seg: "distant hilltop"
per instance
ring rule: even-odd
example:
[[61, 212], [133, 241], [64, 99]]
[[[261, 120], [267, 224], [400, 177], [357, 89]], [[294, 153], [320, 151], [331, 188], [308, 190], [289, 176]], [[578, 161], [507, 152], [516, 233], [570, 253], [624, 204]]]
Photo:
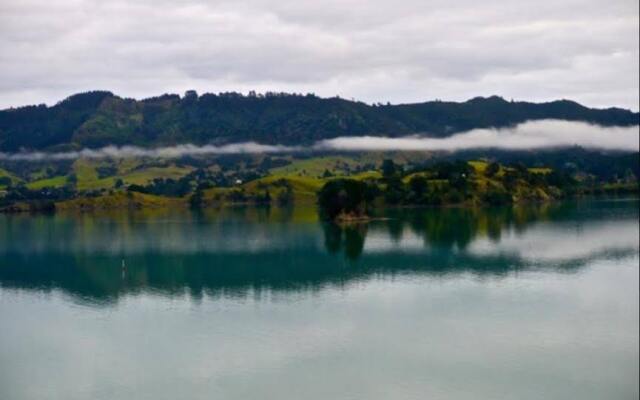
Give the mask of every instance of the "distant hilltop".
[[139, 100], [118, 97], [109, 91], [93, 91], [73, 95], [53, 106], [38, 105], [0, 110], [0, 151], [70, 149], [84, 147], [96, 148], [108, 145], [132, 145], [150, 147], [187, 143], [200, 144], [212, 143], [217, 144], [252, 141], [268, 144], [301, 145], [342, 136], [383, 136], [396, 137], [419, 133], [435, 137], [445, 137], [457, 132], [478, 128], [501, 128], [532, 120], [552, 119], [584, 122], [606, 126], [631, 126], [640, 124], [639, 113], [619, 108], [593, 109], [568, 100], [561, 100], [544, 103], [509, 101], [497, 96], [474, 98], [464, 102], [433, 101], [411, 104], [369, 104], [337, 98], [321, 98], [312, 94], [305, 95], [281, 93], [254, 94], [244, 95], [235, 92], [199, 95], [194, 91], [188, 91], [182, 96], [170, 94]]

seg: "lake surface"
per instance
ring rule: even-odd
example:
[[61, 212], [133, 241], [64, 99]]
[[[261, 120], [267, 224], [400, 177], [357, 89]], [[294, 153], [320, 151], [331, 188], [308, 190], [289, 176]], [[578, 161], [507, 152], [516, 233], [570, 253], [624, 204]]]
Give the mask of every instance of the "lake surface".
[[348, 228], [320, 224], [313, 210], [237, 209], [199, 213], [166, 212], [93, 215], [0, 215], [0, 399], [603, 399], [637, 399], [639, 365], [638, 200], [606, 200], [506, 209], [393, 210], [385, 213], [386, 219]]

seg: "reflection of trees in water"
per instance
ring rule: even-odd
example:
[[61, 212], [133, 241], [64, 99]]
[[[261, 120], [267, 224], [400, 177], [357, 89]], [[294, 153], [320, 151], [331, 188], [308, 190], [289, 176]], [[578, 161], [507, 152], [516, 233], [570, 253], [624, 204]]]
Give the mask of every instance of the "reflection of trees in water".
[[391, 240], [397, 243], [397, 242], [401, 241], [403, 235], [404, 223], [401, 219], [393, 218], [386, 221], [387, 231]]
[[325, 248], [329, 253], [334, 254], [343, 251], [347, 258], [353, 260], [357, 259], [361, 254], [363, 250], [367, 229], [367, 224], [349, 224], [341, 226], [334, 223], [323, 223], [325, 243]]
[[369, 224], [378, 228], [384, 227], [392, 241], [397, 243], [402, 240], [403, 233], [407, 227], [418, 236], [423, 238], [426, 246], [435, 247], [449, 250], [455, 248], [463, 250], [479, 236], [486, 236], [495, 242], [499, 241], [505, 229], [512, 229], [517, 232], [523, 232], [528, 225], [549, 218], [554, 206], [544, 205], [511, 208], [507, 207], [489, 209], [469, 208], [395, 209], [387, 212], [384, 220], [375, 220], [367, 224], [348, 225], [342, 226], [332, 223], [323, 223], [326, 250], [333, 254], [343, 250], [348, 259], [355, 259], [362, 253]]
[[508, 207], [485, 209], [457, 208], [444, 210], [440, 212], [428, 212], [423, 215], [415, 215], [410, 222], [411, 226], [416, 234], [423, 236], [426, 244], [447, 248], [454, 248], [465, 249], [473, 240], [480, 236], [486, 236], [495, 241], [499, 241], [504, 231], [512, 229], [519, 232], [524, 230], [530, 224], [543, 220], [547, 217], [548, 206], [543, 206], [518, 207], [514, 208]]
[[[91, 217], [14, 219], [0, 225], [0, 287], [44, 291], [61, 290], [87, 303], [114, 302], [122, 295], [150, 292], [171, 296], [244, 296], [270, 290], [309, 292], [330, 285], [339, 287], [373, 275], [386, 276], [413, 274], [440, 276], [470, 272], [479, 275], [502, 276], [512, 271], [543, 267], [520, 258], [519, 254], [474, 254], [470, 251], [459, 251], [479, 237], [487, 237], [498, 242], [508, 229], [523, 233], [534, 223], [545, 220], [570, 223], [620, 219], [638, 221], [637, 203], [607, 205], [599, 210], [597, 206], [555, 205], [499, 209], [450, 209], [394, 210], [384, 213], [388, 220], [374, 220], [367, 224], [347, 225], [321, 224], [321, 232], [311, 213], [299, 211], [237, 209], [221, 215], [214, 213], [169, 219], [164, 217], [147, 224], [132, 218], [99, 220]], [[407, 251], [398, 245], [376, 252], [363, 251], [367, 234], [374, 231], [388, 232], [392, 243], [403, 240], [403, 234], [409, 231], [423, 239], [426, 251]], [[239, 246], [233, 249], [203, 245], [230, 238], [242, 245], [256, 238], [267, 241], [269, 246], [251, 248]], [[108, 241], [108, 236], [124, 236], [127, 244], [132, 240], [138, 244], [114, 252], [96, 241]], [[543, 265], [556, 271], [571, 271], [587, 263], [591, 259], [571, 259], [561, 264]], [[36, 244], [25, 251], [24, 246], [2, 245], [2, 240], [19, 237]], [[86, 236], [94, 239], [85, 239], [82, 246], [69, 246], [67, 242], [81, 239]], [[616, 207], [627, 207], [617, 218], [612, 210]], [[120, 263], [124, 255], [127, 267], [124, 274]], [[631, 249], [619, 257], [633, 255], [637, 250]], [[175, 247], [167, 248], [169, 242], [178, 242]], [[198, 237], [204, 241], [190, 246]], [[150, 235], [155, 242], [146, 242]], [[607, 257], [617, 256], [607, 251]], [[258, 222], [266, 218], [268, 223]]]
[[367, 224], [341, 227], [335, 224], [323, 223], [326, 250], [332, 253], [343, 251], [348, 259], [355, 259], [361, 254], [366, 238], [368, 227], [382, 228], [394, 243], [400, 243], [406, 228], [423, 239], [425, 246], [449, 250], [455, 249], [464, 250], [478, 237], [486, 237], [495, 243], [499, 242], [506, 231], [511, 231], [522, 234], [535, 223], [546, 221], [558, 222], [587, 217], [595, 219], [611, 218], [609, 211], [618, 207], [628, 208], [634, 204], [618, 204], [614, 202], [586, 203], [543, 203], [509, 207], [481, 208], [456, 207], [448, 208], [401, 208], [388, 210], [379, 216], [385, 219], [375, 219]]
[[343, 243], [343, 228], [335, 223], [326, 223], [323, 225], [324, 235], [324, 239], [325, 247], [328, 252], [332, 254], [338, 253], [342, 249]]
[[424, 238], [425, 243], [449, 249], [455, 246], [462, 249], [468, 245], [478, 232], [478, 219], [471, 209], [449, 209], [440, 214], [432, 211], [423, 216], [418, 214], [410, 220], [409, 223], [413, 231]]
[[[503, 277], [514, 271], [543, 268], [559, 273], [571, 273], [592, 261], [593, 257], [569, 260], [561, 263], [533, 264], [514, 255], [500, 254], [477, 255], [438, 249], [418, 253], [393, 250], [372, 254], [364, 253], [345, 262], [344, 257], [350, 257], [345, 247], [345, 255], [332, 255], [316, 248], [300, 248], [252, 254], [246, 253], [224, 254], [164, 255], [153, 253], [127, 257], [126, 270], [121, 269], [120, 259], [115, 257], [78, 257], [68, 254], [50, 254], [33, 257], [17, 255], [12, 264], [0, 266], [0, 288], [50, 292], [59, 290], [86, 305], [112, 305], [122, 296], [148, 293], [172, 297], [189, 296], [197, 300], [205, 295], [212, 298], [242, 298], [275, 291], [310, 293], [327, 287], [342, 288], [354, 282], [365, 280], [373, 276], [390, 277], [409, 275], [444, 277], [468, 273], [480, 276]], [[607, 258], [634, 256], [635, 249], [606, 253]], [[346, 246], [346, 232], [343, 237], [343, 245]]]

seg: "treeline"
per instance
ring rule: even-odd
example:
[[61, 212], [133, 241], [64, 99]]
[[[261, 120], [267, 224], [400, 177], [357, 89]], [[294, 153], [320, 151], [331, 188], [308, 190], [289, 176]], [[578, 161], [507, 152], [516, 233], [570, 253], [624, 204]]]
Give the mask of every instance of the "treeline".
[[497, 206], [529, 201], [533, 202], [550, 200], [581, 195], [612, 195], [638, 193], [638, 184], [635, 178], [628, 184], [599, 182], [589, 177], [580, 180], [568, 171], [554, 170], [539, 168], [528, 168], [521, 163], [504, 166], [494, 162], [485, 164], [481, 162], [477, 168], [465, 161], [440, 162], [431, 166], [405, 171], [391, 160], [385, 160], [382, 165], [382, 178], [361, 181], [347, 178], [331, 180], [322, 187], [318, 194], [318, 203], [321, 214], [328, 220], [366, 218], [372, 208], [380, 205], [393, 206], [435, 206], [468, 204]]
[[51, 212], [55, 211], [55, 203], [61, 201], [67, 200], [77, 197], [77, 192], [73, 186], [67, 185], [61, 188], [47, 188], [32, 190], [23, 185], [18, 185], [9, 188], [3, 196], [0, 196], [0, 211], [26, 211], [23, 209], [14, 209], [15, 204], [20, 203], [25, 205], [28, 211], [39, 212]]
[[479, 97], [461, 103], [437, 101], [399, 105], [368, 104], [337, 98], [321, 98], [311, 94], [268, 93], [243, 95], [238, 93], [202, 94], [189, 90], [184, 96], [166, 95], [140, 100], [121, 98], [106, 90], [75, 94], [53, 106], [38, 105], [0, 111], [0, 151], [13, 152], [22, 149], [47, 149], [85, 146], [126, 145], [154, 146], [187, 143], [205, 144], [254, 140], [259, 142], [292, 145], [308, 144], [319, 140], [346, 135], [374, 135], [397, 136], [425, 132], [440, 137], [475, 128], [504, 127], [530, 120], [555, 119], [624, 126], [637, 125], [640, 121], [639, 114], [620, 109], [591, 109], [574, 102], [564, 100], [542, 103], [514, 102], [495, 96], [485, 98]]
[[[131, 178], [118, 174], [118, 167], [105, 163], [95, 166], [95, 174], [99, 180], [87, 180], [86, 172], [79, 183], [74, 169], [67, 176], [54, 175], [66, 170], [66, 165], [35, 168], [32, 172], [49, 179], [28, 182], [7, 172], [0, 179], [0, 210], [52, 210], [56, 203], [78, 198], [97, 198], [122, 193], [139, 193], [181, 200], [195, 209], [230, 204], [289, 206], [297, 201], [313, 202], [314, 191], [318, 190], [317, 199], [321, 212], [329, 219], [341, 218], [354, 219], [366, 218], [372, 208], [383, 206], [501, 205], [519, 202], [536, 202], [583, 195], [622, 195], [638, 193], [638, 180], [632, 164], [638, 154], [611, 158], [606, 171], [617, 171], [613, 174], [594, 175], [576, 169], [574, 163], [565, 163], [565, 168], [532, 167], [519, 162], [507, 164], [483, 161], [428, 161], [399, 164], [390, 159], [384, 160], [376, 173], [370, 169], [362, 171], [363, 166], [372, 167], [370, 163], [346, 169], [336, 163], [332, 171], [316, 172], [313, 177], [305, 175], [302, 169], [297, 175], [273, 176], [267, 168], [291, 162], [267, 157], [248, 163], [224, 159], [214, 166], [193, 159], [192, 171], [179, 178], [151, 178], [143, 184], [123, 180]], [[140, 174], [154, 164], [141, 164]]]

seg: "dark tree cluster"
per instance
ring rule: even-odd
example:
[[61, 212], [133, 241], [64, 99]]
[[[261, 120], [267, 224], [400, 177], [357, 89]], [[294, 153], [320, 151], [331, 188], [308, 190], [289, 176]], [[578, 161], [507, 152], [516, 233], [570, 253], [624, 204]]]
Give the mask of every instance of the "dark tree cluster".
[[178, 180], [157, 178], [152, 180], [149, 184], [143, 186], [139, 185], [133, 184], [128, 187], [128, 191], [171, 197], [182, 197], [191, 192], [192, 187], [191, 186], [190, 180], [182, 178]]
[[373, 199], [372, 193], [367, 183], [351, 179], [337, 179], [330, 181], [324, 185], [318, 194], [318, 203], [321, 211], [327, 219], [334, 219], [341, 215], [361, 216], [365, 215], [367, 206]]
[[24, 202], [28, 203], [32, 211], [53, 211], [55, 208], [55, 202], [71, 199], [77, 196], [77, 192], [71, 187], [67, 186], [60, 188], [46, 188], [35, 190], [31, 190], [23, 185], [11, 186], [5, 195], [0, 197], [0, 209], [14, 205], [17, 202]]

